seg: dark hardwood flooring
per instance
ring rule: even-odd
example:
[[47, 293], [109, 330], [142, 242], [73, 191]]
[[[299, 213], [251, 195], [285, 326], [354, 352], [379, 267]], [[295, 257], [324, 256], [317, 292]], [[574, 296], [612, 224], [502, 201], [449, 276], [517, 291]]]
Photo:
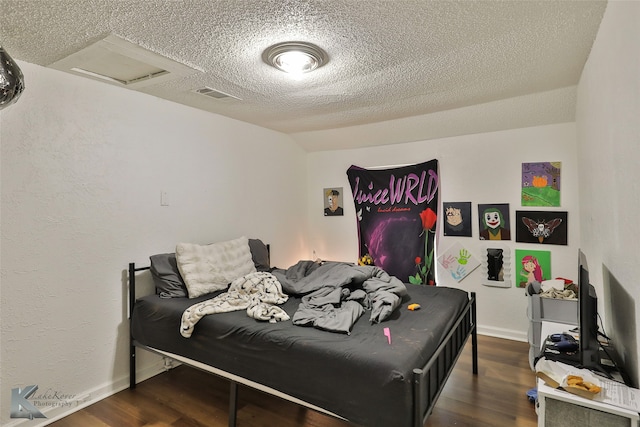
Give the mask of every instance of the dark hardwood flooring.
[[[455, 426], [460, 427], [536, 427], [537, 421], [534, 405], [527, 399], [526, 392], [535, 385], [535, 377], [528, 364], [529, 344], [479, 335], [479, 373], [476, 377], [471, 372], [471, 345], [469, 340], [425, 427]], [[185, 366], [180, 366], [138, 384], [136, 390], [124, 390], [51, 424], [53, 427], [228, 427], [228, 382], [213, 375]], [[239, 386], [237, 427], [354, 427], [347, 423], [266, 394]]]

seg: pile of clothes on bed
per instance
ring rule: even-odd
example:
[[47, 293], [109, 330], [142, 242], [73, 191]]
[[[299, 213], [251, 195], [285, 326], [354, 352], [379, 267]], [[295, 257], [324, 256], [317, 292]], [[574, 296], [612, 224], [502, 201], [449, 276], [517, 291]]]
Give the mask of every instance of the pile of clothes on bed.
[[407, 292], [405, 285], [397, 278], [374, 266], [357, 266], [350, 263], [301, 261], [286, 270], [275, 269], [272, 273], [281, 283], [285, 292], [291, 295], [303, 295], [300, 305], [293, 317], [293, 323], [297, 325], [312, 326], [329, 331], [349, 333], [354, 323], [366, 310], [371, 310], [369, 320], [373, 323], [378, 323], [388, 318], [395, 309], [401, 304], [402, 298]]
[[387, 319], [400, 304], [407, 291], [403, 282], [376, 266], [358, 266], [350, 263], [301, 261], [287, 269], [273, 269], [269, 272], [255, 272], [239, 278], [231, 283], [227, 292], [189, 307], [182, 315], [181, 334], [186, 337], [190, 337], [196, 323], [205, 315], [238, 310], [247, 310], [247, 314], [254, 318], [273, 322], [289, 320], [289, 315], [277, 305], [286, 302], [290, 295], [301, 296], [301, 302], [292, 319], [293, 324], [304, 326], [312, 326], [323, 330], [349, 334], [356, 320], [369, 310], [369, 322], [378, 323]]

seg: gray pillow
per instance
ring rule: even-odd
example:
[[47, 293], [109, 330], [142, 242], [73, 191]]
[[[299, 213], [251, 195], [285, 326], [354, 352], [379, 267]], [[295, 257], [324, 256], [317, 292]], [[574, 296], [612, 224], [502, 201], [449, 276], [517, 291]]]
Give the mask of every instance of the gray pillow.
[[[175, 253], [167, 253], [154, 255], [150, 257], [151, 264], [150, 271], [156, 288], [156, 292], [162, 298], [171, 298], [188, 297], [188, 292], [186, 286], [177, 266]], [[270, 265], [269, 248], [259, 239], [249, 239], [249, 245], [253, 261], [257, 271], [270, 271]]]
[[257, 271], [270, 271], [270, 265], [269, 248], [259, 239], [249, 239], [249, 245], [253, 260]]
[[178, 269], [176, 259], [175, 253], [167, 253], [154, 255], [150, 257], [151, 264], [150, 271], [156, 288], [156, 292], [162, 298], [166, 298], [187, 297], [187, 289]]

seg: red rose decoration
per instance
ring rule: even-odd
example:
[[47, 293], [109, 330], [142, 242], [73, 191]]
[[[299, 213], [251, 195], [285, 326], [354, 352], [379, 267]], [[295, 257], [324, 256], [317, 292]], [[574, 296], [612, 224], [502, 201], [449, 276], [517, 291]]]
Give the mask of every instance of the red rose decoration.
[[415, 260], [417, 270], [415, 275], [409, 277], [409, 283], [416, 284], [426, 284], [435, 285], [435, 282], [433, 278], [429, 278], [433, 265], [434, 247], [429, 250], [430, 234], [436, 232], [431, 230], [435, 226], [437, 219], [437, 214], [431, 208], [427, 208], [419, 214], [422, 224], [423, 230], [418, 237], [424, 236], [425, 249], [425, 253], [424, 265], [422, 265], [423, 261], [421, 257], [416, 257]]
[[435, 224], [437, 219], [437, 215], [431, 208], [427, 208], [427, 209], [423, 211], [420, 213], [420, 217], [422, 221], [422, 225], [424, 230], [430, 230]]

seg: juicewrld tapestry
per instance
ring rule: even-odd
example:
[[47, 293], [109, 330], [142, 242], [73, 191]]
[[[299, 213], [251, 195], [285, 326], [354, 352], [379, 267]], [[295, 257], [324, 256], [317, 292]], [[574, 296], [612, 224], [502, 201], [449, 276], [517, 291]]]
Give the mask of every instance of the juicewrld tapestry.
[[360, 263], [366, 264], [372, 263], [405, 282], [427, 284], [435, 284], [434, 253], [439, 187], [437, 159], [423, 163], [388, 169], [366, 169], [352, 165], [347, 172], [352, 191], [358, 223], [359, 251]]

